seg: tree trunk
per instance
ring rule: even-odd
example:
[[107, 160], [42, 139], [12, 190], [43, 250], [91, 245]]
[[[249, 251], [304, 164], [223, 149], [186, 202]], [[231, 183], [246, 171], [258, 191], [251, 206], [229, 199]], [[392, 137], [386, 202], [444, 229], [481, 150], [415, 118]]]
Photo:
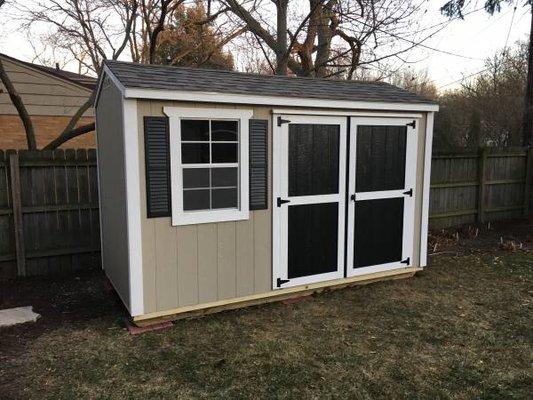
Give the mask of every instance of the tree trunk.
[[533, 41], [532, 43], [533, 35], [533, 4], [532, 6], [531, 13], [530, 32], [528, 54], [528, 70], [524, 105], [523, 128], [523, 146], [533, 146]]
[[13, 85], [8, 75], [4, 68], [2, 61], [0, 59], [0, 80], [4, 85], [12, 102], [16, 109], [20, 118], [23, 123], [25, 129], [27, 144], [29, 150], [37, 150], [35, 136], [33, 125], [30, 117], [24, 105], [20, 96]]
[[277, 12], [277, 35], [276, 39], [277, 43], [276, 56], [276, 75], [287, 75], [288, 63], [288, 57], [287, 48], [288, 44], [287, 39], [287, 18], [288, 0], [277, 0], [276, 4]]

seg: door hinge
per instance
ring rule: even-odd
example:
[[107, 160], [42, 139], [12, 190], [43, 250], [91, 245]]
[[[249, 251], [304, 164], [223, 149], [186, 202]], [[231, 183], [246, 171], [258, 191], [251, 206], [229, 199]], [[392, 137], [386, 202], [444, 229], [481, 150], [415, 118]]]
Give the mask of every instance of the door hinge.
[[413, 190], [412, 188], [407, 191], [403, 192], [404, 195], [409, 195], [411, 198], [413, 195]]
[[277, 197], [277, 207], [281, 207], [282, 204], [289, 203], [290, 201], [291, 200], [287, 200], [280, 198], [282, 197]]
[[410, 257], [406, 258], [406, 259], [401, 261], [402, 264], [410, 265]]
[[414, 130], [416, 127], [416, 120], [414, 120], [410, 123], [407, 123], [406, 126], [411, 126]]
[[282, 117], [280, 116], [278, 116], [277, 121], [277, 125], [278, 127], [282, 126], [282, 124], [286, 123], [290, 123], [290, 121], [288, 120], [282, 119]]
[[282, 285], [290, 281], [289, 279], [285, 279], [277, 278], [277, 285], [278, 289]]

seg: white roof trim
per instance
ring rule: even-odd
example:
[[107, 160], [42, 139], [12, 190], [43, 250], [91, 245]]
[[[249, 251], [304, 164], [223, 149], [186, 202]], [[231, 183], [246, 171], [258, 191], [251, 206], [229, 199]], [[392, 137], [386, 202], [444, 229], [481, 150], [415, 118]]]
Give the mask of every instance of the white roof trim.
[[353, 101], [320, 99], [312, 98], [302, 98], [275, 96], [231, 94], [216, 92], [186, 91], [137, 88], [126, 88], [123, 93], [125, 98], [168, 100], [195, 102], [201, 102], [257, 105], [320, 108], [351, 109], [372, 110], [419, 111], [438, 111], [439, 106], [435, 104], [419, 103], [409, 103], [375, 102]]

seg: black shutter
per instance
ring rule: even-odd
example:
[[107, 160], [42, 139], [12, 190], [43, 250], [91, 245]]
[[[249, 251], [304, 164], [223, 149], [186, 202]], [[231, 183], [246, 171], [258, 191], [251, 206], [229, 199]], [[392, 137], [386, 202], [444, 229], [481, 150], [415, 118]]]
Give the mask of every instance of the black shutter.
[[251, 119], [249, 126], [249, 191], [249, 206], [250, 210], [268, 209], [268, 144], [267, 140], [268, 134], [268, 120], [263, 120]]
[[146, 179], [147, 207], [147, 218], [166, 217], [171, 215], [171, 198], [170, 169], [169, 146], [168, 119], [167, 117], [144, 116], [145, 153]]

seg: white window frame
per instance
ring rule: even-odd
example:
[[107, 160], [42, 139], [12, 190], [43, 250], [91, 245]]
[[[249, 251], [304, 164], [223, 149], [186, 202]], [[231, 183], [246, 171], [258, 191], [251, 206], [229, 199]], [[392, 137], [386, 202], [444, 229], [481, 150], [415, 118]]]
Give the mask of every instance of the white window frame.
[[[249, 121], [253, 114], [252, 110], [234, 109], [204, 108], [164, 107], [162, 112], [169, 117], [169, 129], [171, 182], [172, 208], [172, 225], [176, 226], [229, 221], [244, 220], [249, 219]], [[234, 209], [183, 211], [183, 183], [181, 155], [181, 119], [204, 119], [208, 120], [225, 119], [238, 120], [239, 124], [238, 162], [239, 176], [238, 188], [239, 198], [239, 207]]]

